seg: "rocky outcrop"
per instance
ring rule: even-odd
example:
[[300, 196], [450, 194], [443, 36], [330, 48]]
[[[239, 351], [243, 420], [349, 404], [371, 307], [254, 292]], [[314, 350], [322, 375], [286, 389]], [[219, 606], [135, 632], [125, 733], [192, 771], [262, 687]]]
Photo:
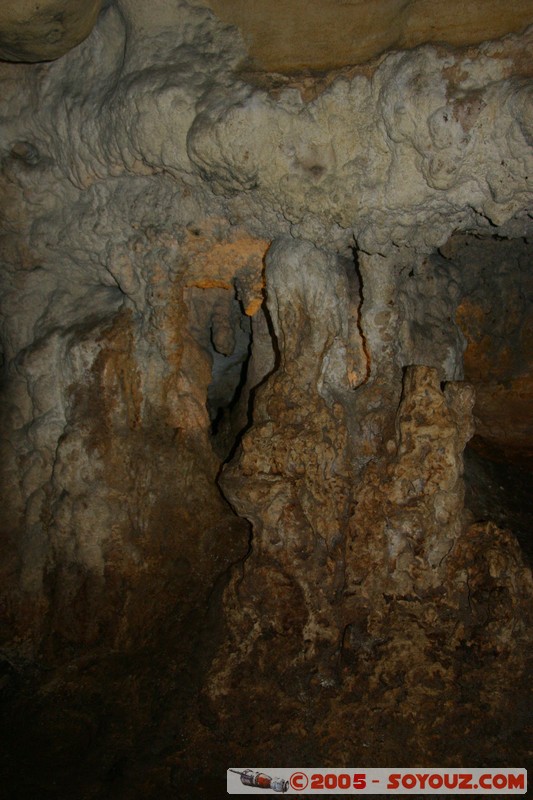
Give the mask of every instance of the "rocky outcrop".
[[[223, 20], [237, 27], [247, 43], [249, 58], [256, 69], [284, 72], [306, 69], [325, 70], [365, 62], [391, 49], [406, 49], [430, 42], [461, 46], [475, 45], [514, 32], [522, 32], [533, 19], [533, 6], [530, 0], [521, 0], [511, 5], [500, 0], [463, 4], [448, 2], [445, 6], [422, 0], [387, 0], [369, 5], [361, 0], [346, 2], [323, 0], [313, 3], [302, 15], [300, 5], [292, 0], [277, 1], [275, 10], [264, 0], [254, 0], [243, 5], [239, 0], [195, 0], [189, 4], [209, 7]], [[31, 0], [7, 0], [0, 11], [0, 58], [15, 61], [46, 61], [60, 57], [82, 41], [91, 32], [103, 0], [43, 0], [39, 5]], [[162, 13], [163, 19], [173, 15], [169, 5]]]
[[[254, 421], [221, 481], [232, 506], [253, 524], [250, 554], [235, 570], [223, 599], [228, 635], [212, 665], [206, 700], [221, 729], [236, 735], [238, 759], [243, 759], [252, 740], [263, 757], [271, 750], [270, 734], [243, 714], [239, 698], [245, 696], [259, 724], [273, 706], [283, 721], [282, 735], [300, 759], [314, 751], [324, 759], [347, 763], [360, 748], [376, 763], [395, 758], [392, 743], [401, 737], [404, 758], [429, 761], [449, 746], [462, 746], [449, 730], [463, 729], [467, 717], [473, 744], [482, 721], [476, 711], [480, 702], [501, 730], [508, 728], [509, 673], [521, 684], [527, 673], [527, 617], [510, 631], [507, 626], [533, 589], [531, 576], [511, 535], [491, 525], [469, 526], [463, 511], [463, 449], [473, 433], [472, 410], [475, 394], [470, 386], [452, 381], [443, 387], [436, 368], [407, 366], [393, 434], [363, 469], [357, 469], [357, 443], [349, 434], [357, 408], [357, 391], [369, 376], [358, 320], [357, 290], [339, 291], [347, 276], [330, 263], [327, 284], [320, 279], [327, 256], [303, 244], [281, 240], [272, 247], [266, 266], [267, 299], [280, 352], [277, 369], [255, 395]], [[486, 670], [491, 674], [486, 684], [478, 679]]]
[[450, 0], [445, 4], [422, 0], [375, 0], [370, 4], [364, 0], [320, 0], [308, 5], [303, 13], [301, 4], [292, 0], [277, 0], [275, 9], [265, 0], [252, 0], [244, 4], [239, 0], [203, 0], [224, 20], [238, 26], [249, 45], [249, 53], [258, 68], [282, 72], [306, 69], [324, 70], [365, 62], [391, 49], [406, 49], [430, 42], [458, 46], [473, 45], [514, 32], [521, 32], [533, 19], [533, 6], [529, 0], [509, 4], [502, 0], [462, 3]]
[[91, 32], [101, 8], [103, 0], [43, 0], [37, 3], [33, 0], [6, 0], [2, 5], [0, 13], [0, 59], [27, 62], [48, 61], [62, 56], [85, 39]]

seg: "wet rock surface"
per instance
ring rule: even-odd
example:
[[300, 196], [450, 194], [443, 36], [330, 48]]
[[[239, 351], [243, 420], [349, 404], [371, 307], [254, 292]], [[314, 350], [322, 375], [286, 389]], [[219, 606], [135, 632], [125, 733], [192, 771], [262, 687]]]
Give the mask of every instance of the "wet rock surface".
[[[91, 36], [65, 57], [49, 65], [1, 65], [2, 258], [0, 307], [2, 456], [0, 718], [6, 741], [0, 760], [10, 797], [103, 798], [221, 796], [229, 764], [511, 766], [528, 763], [528, 655], [531, 650], [531, 575], [515, 535], [527, 533], [531, 420], [528, 408], [531, 343], [531, 31], [463, 53], [429, 47], [387, 55], [379, 64], [301, 82], [264, 75], [261, 86], [244, 81], [245, 46], [233, 30], [197, 4], [123, 1], [106, 5]], [[503, 479], [487, 457], [512, 464]]]

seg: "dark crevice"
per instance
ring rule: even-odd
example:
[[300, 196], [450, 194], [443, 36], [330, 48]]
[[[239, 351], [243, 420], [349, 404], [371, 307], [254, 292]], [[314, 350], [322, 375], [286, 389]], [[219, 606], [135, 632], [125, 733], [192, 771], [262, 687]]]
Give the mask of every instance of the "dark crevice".
[[224, 420], [230, 415], [238, 403], [240, 399], [247, 382], [248, 370], [252, 349], [253, 334], [250, 330], [250, 337], [246, 357], [242, 364], [238, 381], [236, 385], [234, 393], [228, 404], [217, 408], [211, 421], [210, 433], [212, 437], [216, 437]]
[[238, 322], [234, 327], [235, 340], [233, 353], [228, 354], [222, 353], [215, 344], [213, 326], [209, 333], [212, 364], [211, 384], [209, 384], [206, 404], [211, 422], [210, 433], [215, 443], [225, 424], [230, 420], [233, 411], [239, 403], [247, 382], [248, 368], [252, 351], [252, 327], [241, 302], [235, 293], [235, 301], [238, 305], [240, 315]]
[[501, 528], [509, 530], [515, 535], [529, 563], [533, 566], [533, 539], [531, 532], [533, 517], [533, 472], [525, 467], [502, 460], [496, 460], [485, 457], [474, 446], [468, 445], [464, 454], [465, 483], [466, 487], [465, 505], [474, 517], [476, 522], [494, 522]]
[[371, 358], [367, 340], [362, 325], [362, 309], [364, 301], [363, 284], [363, 278], [359, 262], [359, 251], [356, 244], [351, 249], [355, 274], [357, 279], [356, 284], [357, 301], [356, 318], [356, 325], [362, 343], [362, 347], [365, 357], [365, 375], [362, 383], [364, 384], [369, 380], [371, 371]]
[[[246, 403], [246, 421], [234, 437], [233, 441], [226, 455], [221, 460], [215, 483], [222, 498], [237, 517], [242, 517], [222, 485], [221, 479], [225, 466], [231, 462], [236, 454], [244, 436], [254, 423], [253, 415], [256, 393], [279, 368], [281, 361], [281, 354], [272, 319], [266, 304], [266, 290], [263, 288], [263, 301], [259, 313], [263, 313], [274, 357], [273, 367], [260, 379], [256, 385], [249, 388]], [[248, 384], [250, 363], [254, 350], [254, 327], [250, 324], [250, 335], [246, 358], [242, 366], [239, 381], [231, 401], [227, 406], [219, 408], [211, 426], [211, 434], [214, 441], [221, 432], [221, 426], [225, 424], [230, 426], [232, 413], [244, 399]], [[249, 520], [246, 520], [248, 527], [248, 539], [246, 552], [235, 561], [231, 563], [220, 578], [220, 584], [225, 587], [231, 573], [236, 569], [240, 569], [240, 577], [238, 582], [242, 581], [244, 574], [244, 564], [251, 554], [253, 549], [253, 527]], [[244, 316], [244, 308], [239, 300], [241, 312]]]
[[[261, 379], [256, 385], [250, 388], [246, 405], [246, 423], [237, 434], [228, 453], [221, 463], [216, 479], [216, 485], [223, 499], [237, 516], [241, 516], [227, 495], [221, 484], [221, 477], [226, 465], [232, 461], [238, 450], [245, 434], [250, 430], [254, 421], [253, 414], [257, 392], [279, 368], [281, 361], [281, 354], [272, 319], [266, 304], [266, 291], [263, 290], [263, 302], [260, 310], [264, 315], [274, 355], [274, 366]], [[240, 383], [233, 400], [233, 406], [237, 405], [246, 389], [250, 359], [253, 352], [253, 325], [250, 331], [250, 339], [248, 356], [242, 370]], [[253, 549], [253, 540], [254, 534], [252, 525], [248, 520], [248, 547], [243, 556], [231, 564], [225, 574], [229, 576], [230, 572], [240, 566], [241, 571], [240, 580], [244, 578], [244, 564], [251, 554]]]
[[455, 308], [455, 320], [465, 344], [463, 363], [465, 381], [472, 384], [476, 392], [474, 411], [476, 433], [464, 452], [465, 506], [477, 523], [491, 522], [513, 533], [529, 563], [533, 563], [533, 539], [531, 535], [533, 516], [533, 465], [530, 412], [527, 402], [530, 390], [533, 319], [531, 264], [531, 247], [524, 237], [464, 233], [454, 235], [438, 251], [438, 257], [448, 264], [449, 273], [459, 285]]
[[[248, 396], [246, 410], [246, 423], [237, 434], [233, 443], [226, 457], [223, 461], [220, 472], [226, 464], [232, 461], [239, 447], [244, 436], [253, 424], [253, 413], [255, 402], [256, 393], [269, 379], [279, 368], [281, 360], [281, 354], [277, 338], [271, 316], [268, 310], [266, 302], [266, 292], [261, 309], [264, 315], [271, 341], [274, 357], [274, 365], [255, 386], [251, 387]], [[253, 331], [250, 342], [250, 356], [253, 349]]]

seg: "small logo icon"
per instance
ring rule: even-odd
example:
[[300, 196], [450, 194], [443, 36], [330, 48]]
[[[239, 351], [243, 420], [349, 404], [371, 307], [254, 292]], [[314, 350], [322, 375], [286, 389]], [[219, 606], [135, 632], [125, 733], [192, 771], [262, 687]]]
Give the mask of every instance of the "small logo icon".
[[284, 793], [288, 791], [289, 785], [289, 781], [281, 778], [273, 778], [263, 773], [255, 772], [251, 769], [247, 769], [240, 771], [233, 769], [229, 769], [230, 772], [240, 775], [240, 778], [243, 785], [266, 789], [270, 789], [276, 792]]

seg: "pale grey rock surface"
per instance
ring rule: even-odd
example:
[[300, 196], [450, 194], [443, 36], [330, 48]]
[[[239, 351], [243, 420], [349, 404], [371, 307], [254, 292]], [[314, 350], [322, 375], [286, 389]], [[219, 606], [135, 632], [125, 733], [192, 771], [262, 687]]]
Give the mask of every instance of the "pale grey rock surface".
[[[531, 85], [521, 77], [512, 78], [512, 58], [501, 56], [497, 46], [484, 46], [476, 60], [428, 47], [386, 56], [371, 76], [340, 77], [312, 102], [304, 102], [297, 89], [284, 89], [277, 98], [236, 79], [234, 71], [246, 53], [234, 29], [223, 26], [205, 9], [159, 1], [147, 13], [138, 2], [122, 2], [104, 11], [89, 41], [55, 64], [26, 73], [29, 93], [19, 93], [17, 119], [10, 112], [2, 128], [6, 148], [28, 142], [35, 165], [53, 161], [79, 187], [124, 172], [146, 174], [165, 172], [194, 186], [204, 178], [237, 219], [246, 201], [246, 223], [263, 234], [290, 228], [294, 235], [323, 243], [346, 245], [353, 234], [361, 250], [386, 253], [395, 245], [429, 250], [444, 243], [454, 229], [489, 230], [491, 225], [505, 225], [531, 202]], [[521, 51], [531, 45], [531, 31], [516, 46]]]

